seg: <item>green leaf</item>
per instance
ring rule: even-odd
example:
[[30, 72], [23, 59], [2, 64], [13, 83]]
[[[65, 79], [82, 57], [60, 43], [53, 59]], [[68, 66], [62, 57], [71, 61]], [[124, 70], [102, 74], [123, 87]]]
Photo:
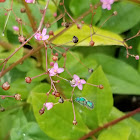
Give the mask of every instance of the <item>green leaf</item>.
[[[126, 48], [122, 47], [120, 47], [119, 58], [120, 59], [132, 66], [136, 69], [138, 68], [138, 64], [139, 62], [138, 60], [134, 61], [134, 57], [131, 57], [131, 56], [127, 59], [126, 60], [127, 51], [126, 53]], [[138, 49], [140, 42], [140, 37], [136, 37], [132, 39], [128, 41], [127, 40], [127, 45], [130, 46], [134, 47], [132, 48], [134, 49], [129, 50], [129, 53], [132, 54], [136, 55], [140, 54], [139, 52], [138, 54]], [[131, 29], [130, 31], [126, 33], [126, 37], [124, 38], [129, 38], [135, 35], [136, 35], [139, 30], [140, 21], [135, 27], [131, 28]]]
[[[33, 69], [29, 71], [28, 70], [27, 77], [34, 77], [44, 73], [46, 72], [42, 70], [37, 68], [35, 68]], [[36, 81], [40, 81], [46, 78], [46, 75], [45, 74], [43, 75], [33, 79], [32, 81], [35, 82]]]
[[[67, 54], [66, 65], [65, 65], [67, 69], [72, 75], [73, 76], [75, 74], [83, 78], [88, 78], [90, 75], [89, 71], [88, 73], [88, 68], [90, 68], [94, 69], [97, 65], [97, 63], [93, 60], [83, 58], [83, 57], [80, 53], [69, 51]], [[67, 79], [71, 79], [71, 77], [65, 70], [62, 74], [61, 72], [61, 76]], [[63, 67], [64, 63], [64, 58], [62, 57], [59, 61], [60, 68], [61, 67]]]
[[[131, 134], [130, 132], [128, 140], [139, 140], [140, 136], [140, 132], [139, 134], [140, 130], [140, 123], [135, 120], [131, 118], [128, 118], [118, 123], [118, 125], [122, 125], [123, 128], [124, 125], [128, 125], [126, 127], [127, 130], [129, 126], [131, 129]], [[108, 121], [111, 121], [123, 116], [124, 114], [125, 116], [125, 114], [114, 107], [113, 109], [112, 107], [112, 110], [109, 116]], [[124, 133], [125, 129], [124, 131], [122, 131], [121, 130], [120, 135]], [[115, 127], [115, 125], [110, 128], [111, 130], [111, 128], [114, 129], [113, 127]]]
[[[72, 123], [73, 119], [73, 115], [72, 106], [70, 102], [66, 102], [66, 101], [62, 104], [58, 104], [56, 105], [50, 110], [49, 111], [45, 110], [45, 113], [42, 115], [39, 114], [39, 110], [43, 107], [43, 105], [46, 101], [47, 97], [45, 93], [50, 89], [50, 85], [46, 84], [41, 84], [35, 88], [32, 92], [32, 103], [35, 116], [38, 123], [41, 129], [49, 136], [55, 139], [67, 140], [74, 139], [78, 139], [81, 135], [82, 137], [85, 133], [89, 132], [89, 130], [84, 124], [78, 112], [76, 112], [77, 122], [78, 120], [78, 125], [76, 126], [75, 127]], [[58, 100], [59, 99], [54, 99], [54, 96], [50, 95], [48, 101], [49, 102], [57, 102]], [[55, 131], [55, 136], [54, 134]]]
[[[23, 48], [22, 48], [14, 54], [7, 62], [7, 64], [11, 64], [15, 62], [21, 58], [23, 57]], [[16, 49], [12, 49], [12, 50], [8, 52], [4, 52], [0, 54], [0, 56], [3, 60], [4, 59], [10, 56], [15, 50]]]
[[27, 120], [22, 110], [19, 110], [17, 114], [15, 121], [14, 119], [14, 124], [10, 134], [11, 140], [27, 139], [31, 139], [38, 140], [42, 139], [42, 140], [46, 138], [46, 139], [51, 140], [53, 139], [51, 139], [41, 131], [37, 123], [33, 122], [27, 122]]
[[[113, 93], [126, 94], [135, 94], [139, 95], [140, 93], [140, 85], [139, 87], [140, 79], [140, 74], [132, 67], [124, 62], [108, 56], [107, 55], [99, 54], [96, 54], [88, 56], [90, 59], [95, 59], [101, 66], [102, 64], [103, 69], [107, 76], [111, 85]], [[136, 61], [135, 58], [134, 61]]]
[[17, 69], [23, 72], [27, 72], [31, 70], [29, 69], [34, 69], [36, 65], [36, 61], [33, 59], [29, 58], [25, 60], [24, 59], [23, 63], [16, 66]]
[[89, 85], [85, 85], [81, 96], [84, 97], [86, 97], [86, 99], [92, 101], [94, 104], [94, 109], [92, 111], [85, 108], [83, 109], [79, 109], [79, 113], [80, 113], [82, 117], [84, 122], [85, 122], [88, 127], [88, 128], [93, 129], [104, 124], [105, 123], [108, 116], [112, 108], [113, 104], [113, 99], [111, 89], [107, 79], [101, 67], [99, 67], [90, 77], [87, 82], [88, 83], [95, 84], [97, 85], [102, 84], [104, 87], [104, 89], [100, 89], [96, 87]]
[[[85, 2], [85, 0], [81, 0], [75, 1], [76, 0], [71, 0], [69, 7], [75, 17], [81, 16], [81, 14], [82, 14], [90, 9], [90, 4], [93, 4], [94, 5], [98, 3], [100, 1], [98, 0], [93, 0], [89, 2], [90, 1]], [[101, 15], [101, 7], [98, 7], [96, 11], [96, 15], [95, 13], [93, 20], [93, 24], [94, 24], [100, 19]], [[84, 19], [85, 22], [89, 24], [91, 23], [92, 15], [93, 14], [88, 14], [90, 15], [87, 15]], [[79, 5], [80, 2], [80, 7]]]
[[37, 82], [31, 82], [30, 84], [26, 83], [24, 79], [26, 78], [23, 79], [19, 79], [11, 83], [11, 88], [9, 89], [9, 93], [14, 95], [15, 94], [17, 93], [21, 95], [21, 97], [23, 100], [27, 98], [32, 88], [33, 88], [39, 83]]
[[[17, 108], [12, 108], [14, 109], [7, 110], [4, 112], [0, 112], [0, 139], [2, 140], [8, 135], [10, 130], [11, 130], [13, 126], [14, 120], [16, 120]], [[1, 98], [0, 100], [0, 105], [1, 103]], [[8, 101], [7, 102], [8, 104]]]
[[[91, 41], [90, 34], [90, 27], [86, 25], [83, 25], [82, 29], [78, 30], [76, 25], [73, 26], [57, 38], [53, 41], [53, 43], [59, 45], [64, 44], [64, 42], [68, 42], [72, 41], [73, 36], [74, 36], [78, 37], [79, 41], [76, 45], [77, 46], [89, 46], [89, 42]], [[122, 41], [123, 39], [118, 35], [112, 32], [106, 30], [100, 29], [94, 26], [93, 27], [95, 32], [98, 31], [97, 34], [99, 35], [93, 35], [93, 39], [95, 43], [94, 47], [95, 46], [104, 45], [121, 45], [122, 47], [122, 43], [116, 41], [111, 39], [107, 38], [106, 37], [110, 37], [115, 39], [118, 40]], [[54, 33], [56, 34], [64, 29], [65, 28], [61, 28], [59, 29]], [[69, 44], [65, 44], [68, 46], [74, 45], [74, 43], [67, 43]], [[106, 36], [104, 37], [102, 36]], [[81, 43], [80, 41], [82, 41]], [[85, 39], [86, 38], [88, 39]]]
[[107, 11], [109, 10], [104, 10], [103, 14], [102, 15], [101, 19], [98, 25], [100, 26], [114, 11], [117, 11], [118, 14], [117, 15], [112, 17], [104, 24], [102, 28], [106, 29], [119, 34], [126, 31], [130, 29], [134, 26], [140, 21], [140, 17], [136, 17], [137, 13], [140, 13], [140, 9], [139, 5], [134, 4], [128, 1], [121, 1], [119, 2], [115, 2], [112, 6], [111, 10]]
[[128, 140], [131, 133], [131, 129], [130, 126], [126, 125], [128, 124], [121, 123], [119, 123], [115, 125], [108, 128], [102, 132], [101, 133], [98, 138], [98, 140], [110, 140], [108, 139], [115, 140]]

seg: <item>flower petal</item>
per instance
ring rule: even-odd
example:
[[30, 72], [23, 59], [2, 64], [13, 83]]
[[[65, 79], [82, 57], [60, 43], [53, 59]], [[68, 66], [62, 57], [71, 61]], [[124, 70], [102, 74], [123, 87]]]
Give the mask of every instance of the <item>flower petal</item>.
[[45, 28], [43, 28], [42, 32], [42, 36], [45, 36], [47, 32], [47, 29]]
[[57, 74], [55, 73], [50, 73], [49, 76], [53, 76]]
[[81, 91], [83, 89], [83, 85], [81, 84], [79, 84], [78, 87]]
[[41, 33], [40, 35], [40, 33], [36, 33], [34, 37], [36, 38], [34, 39], [40, 40]]
[[73, 77], [75, 81], [78, 81], [80, 79], [79, 76], [78, 76], [74, 74]]
[[62, 73], [64, 70], [64, 68], [58, 68], [57, 71], [57, 73]]
[[49, 71], [49, 75], [52, 76], [56, 75], [55, 71], [54, 73], [54, 68], [51, 68]]
[[47, 40], [49, 37], [49, 35], [44, 35], [46, 36], [42, 36], [42, 40]]
[[109, 3], [107, 6], [108, 11], [109, 10], [111, 10], [111, 5]]
[[75, 84], [70, 86], [75, 87], [78, 85]]
[[13, 28], [15, 31], [19, 31], [19, 27], [17, 26], [13, 26]]
[[106, 4], [102, 4], [102, 8], [105, 9], [107, 8], [107, 5]]
[[54, 67], [52, 68], [57, 69], [58, 69], [58, 63], [54, 63]]
[[114, 3], [114, 0], [109, 0], [109, 3], [112, 4]]
[[83, 79], [80, 80], [81, 84], [85, 84], [87, 82]]
[[53, 103], [52, 102], [49, 102], [44, 104], [46, 106], [47, 110], [49, 110], [53, 107]]

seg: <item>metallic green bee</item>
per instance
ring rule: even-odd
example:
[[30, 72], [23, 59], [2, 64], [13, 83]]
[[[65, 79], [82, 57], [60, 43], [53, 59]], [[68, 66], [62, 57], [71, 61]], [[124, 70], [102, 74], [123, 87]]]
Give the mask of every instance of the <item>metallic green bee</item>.
[[86, 99], [83, 97], [78, 97], [74, 100], [77, 102], [81, 105], [84, 105], [82, 106], [86, 105]]
[[94, 106], [92, 102], [90, 101], [86, 101], [86, 107], [90, 109], [93, 109]]
[[79, 104], [84, 106], [88, 108], [89, 109], [93, 109], [94, 106], [92, 102], [87, 100], [83, 97], [78, 97], [74, 99], [76, 100], [75, 101], [79, 103]]

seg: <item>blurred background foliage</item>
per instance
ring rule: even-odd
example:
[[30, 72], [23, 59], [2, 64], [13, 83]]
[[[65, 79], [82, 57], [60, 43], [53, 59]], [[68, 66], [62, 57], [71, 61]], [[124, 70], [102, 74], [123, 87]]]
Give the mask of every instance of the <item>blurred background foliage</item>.
[[[85, 79], [90, 83], [97, 84], [104, 84], [104, 89], [103, 90], [87, 85], [85, 85], [82, 92], [76, 88], [75, 92], [77, 96], [83, 97], [94, 102], [95, 107], [92, 111], [74, 102], [76, 110], [78, 125], [73, 126], [72, 121], [73, 119], [72, 106], [70, 102], [56, 105], [53, 109], [46, 111], [42, 116], [38, 113], [46, 99], [46, 93], [50, 88], [50, 84], [48, 79], [46, 76], [42, 76], [33, 80], [31, 84], [25, 83], [25, 77], [28, 76], [32, 77], [45, 72], [45, 53], [43, 49], [40, 52], [40, 60], [35, 53], [35, 55], [25, 60], [22, 64], [18, 65], [4, 75], [1, 79], [1, 84], [7, 81], [10, 83], [11, 87], [8, 91], [3, 91], [0, 87], [0, 95], [12, 95], [18, 92], [22, 97], [22, 101], [16, 101], [13, 99], [6, 98], [5, 100], [0, 99], [0, 105], [7, 110], [4, 112], [0, 112], [0, 140], [76, 140], [99, 126], [104, 124], [121, 116], [126, 112], [133, 110], [140, 106], [140, 61], [137, 61], [133, 58], [126, 59], [126, 49], [118, 42], [96, 36], [92, 36], [96, 46], [94, 47], [89, 46], [89, 38], [73, 47], [67, 54], [67, 61], [66, 66], [71, 74], [76, 74]], [[124, 38], [128, 38], [136, 34], [140, 28], [140, 5], [132, 1], [117, 1], [112, 5], [112, 9], [110, 11], [104, 10], [100, 7], [96, 10], [96, 14], [93, 20], [95, 30], [111, 15], [113, 11], [117, 11], [118, 15], [113, 17], [107, 21], [99, 32], [99, 34], [111, 37], [120, 40]], [[130, 118], [125, 120], [100, 132], [95, 135], [98, 140], [140, 140], [140, 113]], [[5, 11], [4, 9], [0, 8], [0, 58], [5, 58], [11, 54], [20, 44], [18, 41], [18, 34], [12, 30], [12, 26], [18, 25], [13, 14], [11, 13], [4, 35], [2, 37], [3, 28], [6, 20]], [[79, 30], [74, 26], [67, 31], [52, 42], [56, 44], [62, 44], [71, 40], [73, 36], [77, 36], [80, 41], [90, 35], [90, 28], [87, 27], [91, 22], [91, 14], [90, 14], [84, 18], [85, 25]], [[66, 8], [71, 15], [75, 19], [88, 10], [90, 3], [95, 4], [100, 0], [66, 0], [65, 3]], [[13, 2], [13, 9], [16, 15], [22, 19], [27, 25], [23, 25], [23, 32], [26, 37], [28, 37], [34, 33], [30, 26], [30, 22], [26, 13], [21, 13], [19, 9], [24, 8], [23, 0], [18, 0]], [[60, 0], [51, 0], [45, 18], [45, 23], [52, 22], [55, 20], [52, 13], [56, 12], [59, 16], [60, 10], [64, 11], [62, 6], [58, 5]], [[29, 52], [29, 48], [37, 48], [38, 45], [34, 38], [30, 42], [10, 59], [7, 64], [6, 68]], [[38, 5], [42, 10], [47, 0], [38, 0], [39, 5], [33, 4], [28, 4], [37, 26], [38, 26], [42, 15], [39, 10]], [[61, 80], [61, 81], [57, 86], [58, 90], [68, 98], [71, 96], [72, 87], [66, 82]], [[140, 36], [127, 42], [129, 46], [134, 46], [130, 53], [140, 55]], [[61, 20], [51, 26], [48, 30], [53, 30], [55, 35], [63, 29], [61, 26], [62, 20]], [[82, 66], [77, 60], [73, 59], [71, 53], [81, 60], [87, 67], [95, 69], [93, 73], [89, 74], [87, 69]], [[0, 7], [10, 8], [10, 0], [6, 0], [4, 3], [0, 3]], [[64, 60], [60, 55], [58, 63], [61, 68], [64, 62]], [[60, 75], [70, 80], [69, 75], [65, 72]], [[54, 102], [59, 101], [50, 95], [49, 101]], [[51, 51], [48, 50], [49, 63], [51, 60]], [[3, 41], [11, 45], [9, 47], [2, 45]], [[67, 17], [66, 17], [68, 22], [71, 20]]]

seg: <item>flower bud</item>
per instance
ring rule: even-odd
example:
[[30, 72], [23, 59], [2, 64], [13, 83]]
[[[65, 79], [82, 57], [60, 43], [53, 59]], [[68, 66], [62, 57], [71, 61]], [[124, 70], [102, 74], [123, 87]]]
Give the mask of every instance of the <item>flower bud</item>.
[[43, 14], [44, 14], [44, 9], [40, 9], [40, 13]]
[[60, 97], [60, 93], [58, 92], [56, 92], [55, 95], [55, 97]]
[[82, 28], [82, 25], [81, 24], [77, 24], [77, 28], [80, 29]]
[[1, 99], [5, 99], [5, 96], [1, 96]]
[[1, 107], [0, 110], [0, 112], [4, 112], [5, 110], [5, 108]]
[[88, 68], [88, 72], [91, 73], [93, 73], [93, 69], [92, 68]]
[[40, 110], [39, 111], [40, 115], [44, 114], [45, 109], [43, 108]]
[[3, 83], [2, 88], [3, 90], [7, 90], [11, 87], [10, 86], [8, 82], [4, 82], [6, 83]]
[[55, 53], [55, 56], [58, 56], [58, 53]]
[[66, 57], [66, 53], [62, 53], [62, 56], [65, 57]]
[[126, 55], [127, 60], [129, 57], [129, 55]]
[[64, 99], [60, 97], [61, 98], [57, 101], [60, 103], [64, 103]]
[[64, 25], [67, 29], [70, 25], [70, 23], [66, 22], [65, 24], [64, 22]]
[[49, 32], [49, 36], [50, 35], [54, 36], [54, 33], [51, 29]]
[[60, 6], [64, 5], [64, 3], [62, 2], [60, 2]]
[[53, 61], [57, 61], [58, 59], [58, 57], [57, 56], [53, 56], [52, 59]]
[[18, 38], [19, 42], [23, 43], [25, 40], [26, 39], [22, 36], [19, 36]]
[[113, 14], [114, 15], [116, 16], [118, 14], [117, 11], [114, 11]]
[[16, 20], [18, 23], [22, 23], [22, 19], [20, 18], [16, 18]]
[[73, 120], [73, 125], [77, 125], [77, 121], [75, 120]]
[[21, 13], [25, 13], [26, 11], [26, 9], [25, 8], [21, 8], [20, 11]]
[[137, 60], [139, 60], [139, 55], [136, 55], [135, 58]]
[[25, 77], [26, 84], [27, 83], [31, 83], [32, 81], [33, 80], [29, 77]]
[[105, 88], [104, 87], [101, 83], [98, 87], [101, 89]]
[[94, 46], [95, 43], [92, 39], [90, 42], [90, 46]]
[[50, 62], [50, 66], [54, 66], [54, 62]]
[[51, 26], [52, 25], [48, 23], [44, 25], [47, 27], [45, 28], [50, 28]]
[[19, 94], [15, 94], [14, 96], [16, 100], [21, 100], [21, 95]]
[[84, 21], [81, 21], [82, 24], [84, 24]]
[[56, 12], [52, 14], [54, 15], [52, 16], [57, 17], [57, 13]]

